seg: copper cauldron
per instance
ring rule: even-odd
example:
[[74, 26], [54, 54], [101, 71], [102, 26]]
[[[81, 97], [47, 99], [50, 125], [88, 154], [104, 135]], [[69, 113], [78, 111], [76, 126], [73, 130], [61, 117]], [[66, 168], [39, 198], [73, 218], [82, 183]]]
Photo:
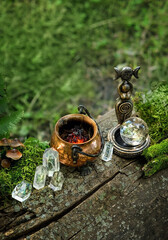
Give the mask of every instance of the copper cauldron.
[[[59, 153], [59, 159], [61, 163], [66, 165], [69, 166], [75, 167], [79, 167], [83, 165], [88, 161], [92, 161], [101, 153], [103, 146], [103, 139], [101, 136], [99, 127], [95, 120], [93, 119], [87, 109], [83, 106], [79, 106], [78, 108], [80, 113], [78, 114], [70, 114], [63, 117], [59, 119], [55, 126], [55, 129], [52, 136], [50, 146], [56, 149]], [[64, 140], [61, 136], [62, 131], [70, 126], [73, 126], [77, 124], [78, 126], [79, 124], [85, 127], [90, 132], [90, 136], [89, 140], [82, 143], [71, 143]], [[84, 115], [87, 114], [88, 116]]]

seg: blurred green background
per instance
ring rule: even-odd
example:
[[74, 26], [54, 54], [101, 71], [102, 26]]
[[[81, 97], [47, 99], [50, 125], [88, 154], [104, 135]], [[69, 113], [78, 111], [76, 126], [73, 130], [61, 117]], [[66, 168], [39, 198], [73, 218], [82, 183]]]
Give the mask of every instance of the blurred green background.
[[168, 40], [168, 19], [167, 15], [168, 9], [168, 1], [158, 1], [136, 0], [125, 1], [121, 0], [87, 0], [83, 1], [67, 0], [54, 0], [42, 1], [28, 0], [21, 1], [17, 0], [13, 1], [8, 1], [2, 0], [0, 4], [0, 73], [6, 84], [9, 99], [16, 109], [24, 108], [24, 116], [21, 122], [13, 131], [14, 135], [26, 137], [33, 136], [42, 139], [49, 139], [55, 123], [62, 115], [76, 112], [78, 104], [84, 104], [96, 118], [98, 114], [102, 114], [114, 107], [114, 103], [117, 96], [117, 81], [112, 81], [115, 75], [113, 67], [121, 67], [127, 65], [134, 68], [140, 65], [141, 69], [138, 80], [133, 79], [134, 87], [134, 91], [143, 91], [151, 89], [155, 84], [163, 80], [167, 80], [168, 72], [167, 64], [168, 60], [167, 44]]

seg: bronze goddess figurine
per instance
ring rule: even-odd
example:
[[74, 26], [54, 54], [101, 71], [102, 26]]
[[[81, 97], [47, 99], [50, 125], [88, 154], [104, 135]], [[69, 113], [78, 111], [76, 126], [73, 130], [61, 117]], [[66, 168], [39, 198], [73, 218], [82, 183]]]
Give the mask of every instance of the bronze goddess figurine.
[[138, 72], [140, 68], [139, 66], [133, 70], [129, 67], [125, 67], [121, 70], [117, 69], [119, 68], [114, 68], [116, 72], [116, 80], [121, 77], [122, 83], [121, 82], [118, 86], [118, 92], [120, 96], [117, 100], [115, 107], [117, 119], [118, 119], [118, 123], [121, 124], [128, 118], [131, 116], [133, 108], [133, 104], [131, 98], [130, 100], [133, 89], [133, 85], [130, 82], [132, 75], [134, 75], [137, 79], [138, 77]]
[[115, 127], [110, 129], [108, 133], [108, 140], [112, 142], [115, 154], [121, 157], [130, 159], [138, 156], [142, 154], [143, 150], [148, 147], [149, 147], [150, 143], [150, 139], [149, 134], [147, 136], [144, 142], [137, 145], [131, 145], [124, 141], [121, 136], [120, 131], [122, 123], [131, 116], [133, 108], [133, 103], [131, 100], [131, 95], [133, 90], [133, 86], [130, 82], [131, 78], [134, 75], [137, 79], [138, 77], [138, 72], [140, 68], [141, 67], [136, 67], [134, 70], [129, 67], [125, 67], [121, 70], [116, 69], [118, 68], [114, 68], [116, 72], [116, 79], [120, 78], [120, 76], [122, 81], [118, 86], [118, 92], [120, 97], [117, 99], [115, 107], [117, 119], [118, 119], [118, 125]]

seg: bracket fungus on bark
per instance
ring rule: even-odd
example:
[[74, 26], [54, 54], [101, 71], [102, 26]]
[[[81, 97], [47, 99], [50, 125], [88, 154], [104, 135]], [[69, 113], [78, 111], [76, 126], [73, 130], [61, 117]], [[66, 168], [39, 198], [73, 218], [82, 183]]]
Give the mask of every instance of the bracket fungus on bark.
[[9, 159], [17, 160], [21, 158], [22, 156], [22, 154], [19, 150], [15, 149], [11, 149], [13, 150], [8, 150], [6, 153], [6, 157], [11, 158]]
[[10, 146], [11, 140], [6, 138], [4, 138], [0, 140], [0, 147]]
[[19, 147], [24, 147], [24, 144], [22, 142], [21, 143], [19, 139], [15, 138], [16, 139], [12, 139], [10, 143], [10, 147], [16, 148]]

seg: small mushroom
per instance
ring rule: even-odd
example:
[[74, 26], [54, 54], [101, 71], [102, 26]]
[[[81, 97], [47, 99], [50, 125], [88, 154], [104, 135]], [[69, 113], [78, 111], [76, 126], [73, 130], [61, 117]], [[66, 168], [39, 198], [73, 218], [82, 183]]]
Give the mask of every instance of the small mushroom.
[[7, 159], [3, 159], [1, 162], [1, 166], [4, 168], [9, 168], [11, 164], [11, 162]]
[[16, 139], [12, 139], [10, 145], [11, 147], [15, 148], [20, 147], [24, 147], [24, 144], [22, 142], [21, 143], [19, 139], [15, 138]]
[[10, 146], [11, 140], [6, 138], [4, 138], [0, 140], [0, 146]]
[[6, 153], [6, 157], [10, 158], [14, 160], [17, 160], [21, 158], [22, 157], [22, 153], [20, 151], [16, 149], [11, 149], [13, 150], [8, 150]]

